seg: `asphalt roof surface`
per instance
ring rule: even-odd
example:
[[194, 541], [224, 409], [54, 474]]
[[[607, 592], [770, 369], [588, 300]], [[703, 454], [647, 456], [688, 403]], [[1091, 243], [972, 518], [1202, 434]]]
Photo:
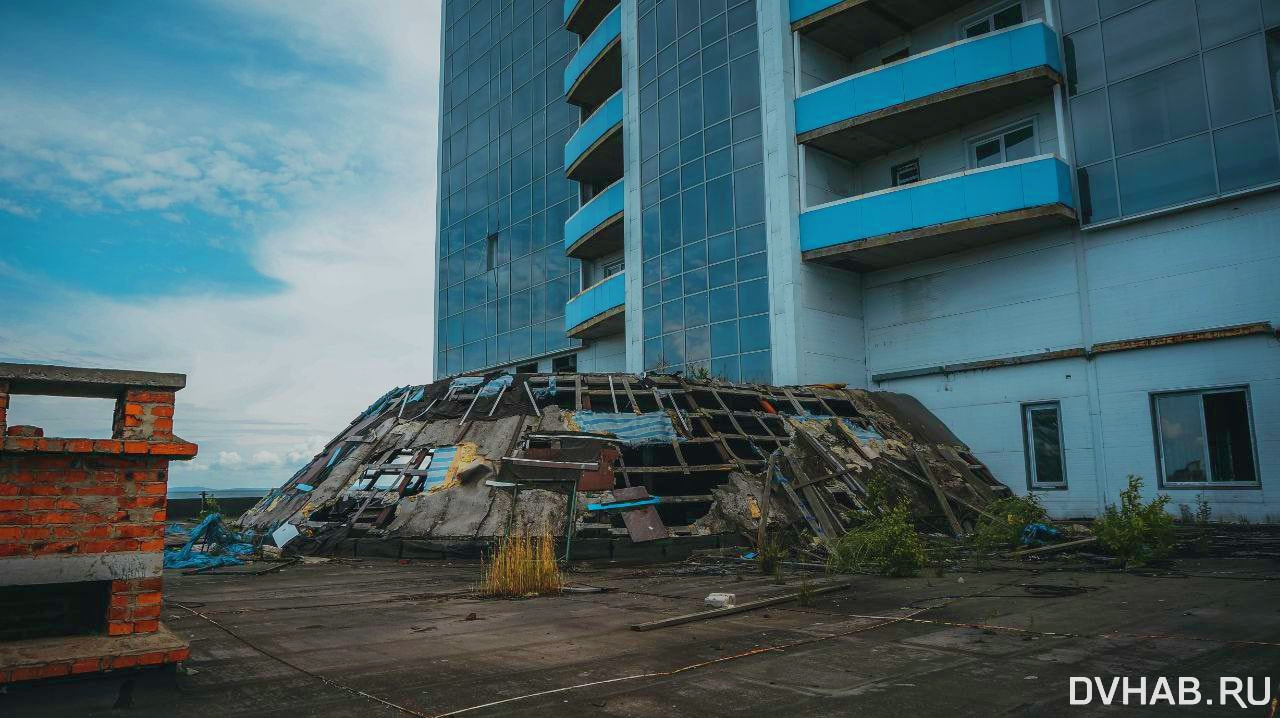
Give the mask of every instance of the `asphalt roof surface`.
[[[647, 632], [630, 630], [635, 623], [702, 610], [704, 596], [714, 591], [735, 592], [739, 603], [799, 589], [800, 574], [788, 575], [783, 587], [745, 567], [711, 563], [589, 567], [567, 575], [571, 584], [611, 588], [610, 592], [509, 600], [481, 599], [471, 594], [480, 573], [476, 563], [370, 560], [295, 565], [267, 575], [186, 576], [167, 571], [165, 623], [192, 643], [188, 674], [152, 669], [10, 687], [0, 698], [0, 716], [296, 716], [515, 715], [885, 715], [950, 716], [1111, 714], [1100, 706], [1068, 706], [1070, 676], [1196, 676], [1215, 698], [1219, 676], [1270, 677], [1273, 696], [1280, 687], [1280, 592], [1266, 577], [1280, 575], [1280, 560], [1267, 558], [1181, 560], [1157, 575], [1135, 575], [1050, 563], [904, 579], [854, 576], [852, 589], [815, 597], [809, 607], [794, 603]], [[1270, 708], [1199, 707], [1149, 709], [1148, 714], [1266, 716]], [[831, 579], [812, 573], [813, 586]]]

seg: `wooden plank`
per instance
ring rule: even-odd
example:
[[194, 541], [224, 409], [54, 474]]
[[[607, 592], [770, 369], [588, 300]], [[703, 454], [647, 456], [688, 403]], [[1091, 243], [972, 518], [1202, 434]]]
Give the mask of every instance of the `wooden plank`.
[[535, 459], [531, 459], [520, 457], [504, 457], [504, 461], [514, 465], [531, 467], [536, 468], [559, 469], [568, 469], [586, 471], [597, 471], [600, 469], [598, 462], [566, 462]]
[[744, 612], [793, 601], [806, 594], [810, 596], [821, 595], [848, 589], [852, 585], [848, 582], [837, 582], [839, 583], [817, 586], [801, 592], [796, 592], [722, 608], [704, 611], [632, 625], [631, 628], [636, 631], [647, 631]]
[[937, 500], [943, 510], [954, 535], [958, 538], [963, 537], [964, 532], [950, 505], [949, 499], [930, 468], [917, 448], [914, 452], [916, 461], [922, 471], [934, 493]]
[[631, 387], [631, 377], [627, 376], [623, 382], [623, 387], [631, 406], [633, 413], [638, 415], [642, 413], [638, 403]]
[[1092, 536], [1086, 538], [1040, 547], [1015, 551], [1006, 555], [1010, 557], [1019, 557], [1038, 554], [1054, 552], [1060, 550], [1084, 545], [1096, 542], [1098, 540], [1096, 536]]
[[762, 475], [761, 488], [761, 495], [759, 501], [760, 515], [757, 534], [757, 551], [761, 552], [764, 550], [767, 531], [767, 527], [772, 489], [771, 485], [773, 472], [776, 463], [777, 451], [771, 453], [765, 469]]

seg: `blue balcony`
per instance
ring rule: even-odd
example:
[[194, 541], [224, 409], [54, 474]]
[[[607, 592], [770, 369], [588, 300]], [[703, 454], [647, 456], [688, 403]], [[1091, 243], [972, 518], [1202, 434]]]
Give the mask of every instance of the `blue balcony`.
[[912, 0], [908, 2], [885, 3], [880, 0], [790, 0], [789, 11], [792, 29], [847, 57], [856, 57], [864, 51], [883, 44], [966, 5], [972, 0]]
[[590, 34], [610, 12], [614, 8], [619, 5], [619, 0], [564, 0], [563, 7], [563, 16], [565, 28], [571, 32], [582, 36]]
[[623, 96], [620, 90], [598, 108], [570, 137], [565, 146], [565, 159], [566, 175], [570, 180], [600, 184], [609, 184], [623, 176], [623, 143], [622, 138]]
[[621, 59], [621, 7], [617, 6], [610, 12], [581, 44], [565, 68], [563, 86], [567, 101], [573, 104], [589, 108], [594, 107], [619, 90], [622, 82]]
[[610, 276], [581, 292], [567, 302], [565, 309], [565, 327], [567, 335], [574, 339], [594, 338], [618, 333], [624, 331], [624, 316], [625, 286], [624, 273], [618, 273]]
[[1049, 93], [1051, 86], [1061, 81], [1061, 64], [1055, 32], [1039, 20], [952, 44], [833, 82], [800, 95], [796, 100], [797, 142], [821, 148], [854, 163], [962, 126]]
[[619, 180], [602, 191], [579, 209], [565, 224], [565, 252], [568, 256], [581, 259], [593, 258], [616, 252], [623, 248], [623, 217], [625, 190], [623, 182]]
[[799, 221], [802, 257], [807, 261], [831, 264], [859, 271], [878, 269], [960, 251], [1040, 230], [1056, 224], [1075, 223], [1076, 214], [1068, 165], [1053, 155], [1044, 155], [928, 180], [826, 204], [801, 213]]

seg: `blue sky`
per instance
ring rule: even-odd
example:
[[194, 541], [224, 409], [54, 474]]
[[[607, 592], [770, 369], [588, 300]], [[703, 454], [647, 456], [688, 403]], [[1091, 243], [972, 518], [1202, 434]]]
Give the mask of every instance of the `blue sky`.
[[[276, 485], [388, 385], [427, 381], [431, 372], [435, 137], [439, 3], [408, 0], [371, 2], [204, 0], [165, 3], [112, 1], [2, 2], [0, 6], [0, 278], [0, 360], [144, 368], [189, 373], [189, 387], [179, 395], [176, 431], [203, 446], [199, 459], [173, 473], [172, 483], [217, 486]], [[11, 413], [61, 433], [103, 434], [100, 405], [18, 397]], [[396, 352], [385, 349], [390, 338], [402, 344]], [[422, 282], [402, 282], [408, 270]]]

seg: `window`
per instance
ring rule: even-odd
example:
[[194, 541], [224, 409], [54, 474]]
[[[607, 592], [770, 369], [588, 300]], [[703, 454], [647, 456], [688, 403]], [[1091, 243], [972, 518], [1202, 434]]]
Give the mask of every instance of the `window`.
[[625, 263], [623, 259], [617, 259], [604, 264], [602, 270], [602, 279], [621, 273], [623, 271]]
[[496, 265], [497, 243], [498, 238], [496, 234], [490, 234], [486, 240], [486, 271], [494, 270]]
[[1083, 224], [1090, 224], [1200, 202], [1280, 182], [1280, 136], [1276, 131], [1280, 61], [1280, 3], [1270, 0], [1067, 0], [1062, 5], [1063, 26], [1071, 30], [1064, 38], [1067, 81]]
[[1066, 483], [1060, 406], [1056, 401], [1022, 405], [1024, 444], [1028, 474], [1029, 488], [1066, 488]]
[[1258, 483], [1248, 393], [1245, 387], [1153, 394], [1153, 410], [1162, 485], [1234, 485]]
[[892, 186], [900, 186], [920, 181], [920, 170], [918, 158], [895, 166], [891, 170], [891, 176]]
[[519, 365], [515, 368], [515, 373], [520, 374], [529, 374], [538, 372], [538, 364], [535, 362], [531, 363]]
[[554, 373], [575, 373], [577, 370], [577, 354], [573, 354], [565, 356], [553, 358], [552, 369]]
[[980, 168], [1031, 157], [1035, 155], [1036, 144], [1034, 122], [1026, 122], [992, 135], [981, 138], [970, 142], [969, 161], [971, 167]]
[[962, 39], [975, 37], [1022, 23], [1024, 19], [1023, 9], [1020, 2], [1000, 7], [992, 12], [969, 20], [962, 25]]

